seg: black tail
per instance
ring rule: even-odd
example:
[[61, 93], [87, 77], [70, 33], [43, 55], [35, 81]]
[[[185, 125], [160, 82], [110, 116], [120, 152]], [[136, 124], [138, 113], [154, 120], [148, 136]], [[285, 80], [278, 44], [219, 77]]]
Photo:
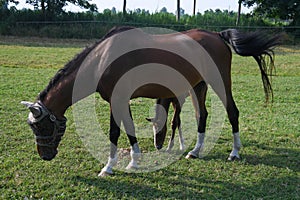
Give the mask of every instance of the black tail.
[[[281, 35], [277, 35], [271, 37], [267, 34], [259, 31], [257, 32], [244, 33], [239, 31], [235, 29], [229, 29], [219, 33], [222, 39], [229, 43], [237, 54], [243, 56], [253, 56], [259, 66], [261, 73], [264, 90], [266, 97], [267, 103], [271, 95], [272, 100], [273, 98], [273, 93], [271, 84], [270, 80], [268, 76], [272, 76], [272, 72], [275, 68], [274, 63], [274, 55], [273, 48], [280, 44]], [[269, 62], [267, 59], [265, 58], [269, 58]]]

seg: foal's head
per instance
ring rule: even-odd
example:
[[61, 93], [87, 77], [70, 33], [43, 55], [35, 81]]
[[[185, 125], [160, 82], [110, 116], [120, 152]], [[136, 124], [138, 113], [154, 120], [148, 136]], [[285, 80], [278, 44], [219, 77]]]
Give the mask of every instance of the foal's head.
[[27, 122], [33, 131], [36, 140], [37, 148], [40, 157], [45, 160], [51, 160], [56, 156], [57, 152], [57, 148], [66, 128], [66, 118], [61, 119], [57, 119], [44, 105], [40, 100], [35, 103], [26, 102], [22, 101], [21, 103], [27, 107], [30, 111]]
[[157, 149], [160, 150], [163, 146], [164, 141], [166, 136], [167, 128], [166, 123], [166, 119], [164, 120], [162, 120], [154, 118], [146, 118], [147, 121], [151, 122], [153, 126], [154, 138], [154, 144]]

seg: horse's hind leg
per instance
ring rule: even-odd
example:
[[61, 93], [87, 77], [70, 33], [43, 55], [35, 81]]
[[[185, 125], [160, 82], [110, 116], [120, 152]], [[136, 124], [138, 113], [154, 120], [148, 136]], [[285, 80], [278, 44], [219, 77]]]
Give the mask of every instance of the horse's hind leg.
[[222, 101], [226, 109], [230, 123], [232, 127], [233, 141], [233, 145], [232, 150], [228, 158], [228, 160], [232, 161], [236, 159], [240, 159], [239, 152], [241, 145], [239, 130], [239, 120], [238, 122], [239, 115], [239, 111], [236, 106], [235, 102], [232, 95], [231, 86], [230, 75], [223, 77], [225, 89], [226, 93], [223, 96], [220, 91], [216, 90], [215, 91], [219, 97]]
[[108, 159], [108, 161], [104, 168], [101, 171], [98, 176], [104, 176], [113, 174], [113, 173], [112, 169], [115, 164], [116, 166], [117, 160], [117, 147], [118, 139], [120, 135], [120, 129], [113, 116], [111, 111], [110, 116], [110, 143], [111, 141], [110, 148], [110, 155]]
[[228, 158], [229, 161], [232, 161], [236, 159], [240, 159], [239, 153], [240, 147], [241, 149], [241, 144], [239, 130], [239, 124], [238, 120], [239, 116], [239, 112], [233, 99], [231, 92], [227, 96], [227, 101], [226, 108], [228, 115], [229, 120], [232, 126], [233, 140], [233, 145], [232, 150]]
[[141, 153], [138, 144], [137, 139], [135, 135], [135, 129], [133, 121], [131, 111], [129, 106], [129, 108], [130, 118], [124, 118], [123, 121], [124, 126], [125, 130], [130, 142], [131, 148], [130, 154], [131, 156], [131, 160], [126, 169], [137, 169], [138, 167], [138, 161], [141, 155]]
[[197, 141], [195, 146], [193, 150], [189, 152], [186, 158], [195, 158], [199, 157], [199, 155], [204, 146], [204, 142], [206, 126], [207, 117], [208, 115], [205, 103], [207, 91], [208, 88], [206, 83], [202, 80], [199, 84], [194, 87], [194, 92], [196, 96], [191, 95], [195, 110], [198, 124], [198, 130]]

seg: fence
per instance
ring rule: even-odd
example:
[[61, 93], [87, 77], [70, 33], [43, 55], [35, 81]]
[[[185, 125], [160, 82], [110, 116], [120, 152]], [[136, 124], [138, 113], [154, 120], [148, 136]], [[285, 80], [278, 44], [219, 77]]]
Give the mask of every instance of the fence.
[[99, 38], [103, 36], [106, 32], [114, 26], [118, 26], [123, 25], [139, 27], [159, 27], [166, 28], [178, 31], [181, 31], [194, 28], [199, 28], [212, 31], [219, 31], [230, 28], [236, 28], [245, 31], [266, 30], [272, 33], [285, 32], [286, 36], [285, 43], [295, 45], [300, 43], [300, 26], [291, 27], [291, 26], [278, 27], [272, 26], [225, 26], [197, 25], [164, 24], [131, 23], [122, 22], [96, 21], [43, 21], [21, 22], [22, 21], [15, 23], [15, 26], [10, 28], [10, 35], [19, 36], [35, 36], [39, 37], [60, 38], [77, 38], [84, 39]]

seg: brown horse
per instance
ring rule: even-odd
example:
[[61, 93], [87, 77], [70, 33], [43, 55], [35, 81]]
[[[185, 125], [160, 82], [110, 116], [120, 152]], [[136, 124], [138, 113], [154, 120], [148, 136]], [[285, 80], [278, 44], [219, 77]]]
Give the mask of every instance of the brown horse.
[[63, 114], [71, 105], [95, 92], [99, 92], [103, 99], [109, 102], [111, 110], [110, 119], [110, 137], [111, 145], [110, 156], [107, 164], [102, 170], [100, 175], [112, 174], [112, 167], [117, 163], [117, 144], [120, 133], [120, 123], [122, 122], [131, 145], [131, 155], [132, 159], [128, 166], [130, 168], [136, 168], [140, 152], [135, 134], [134, 125], [130, 115], [129, 99], [138, 97], [159, 98], [169, 98], [182, 95], [193, 88], [199, 109], [198, 138], [197, 145], [190, 155], [197, 156], [200, 148], [203, 143], [207, 113], [205, 105], [206, 84], [210, 84], [225, 106], [232, 128], [234, 143], [230, 158], [239, 158], [238, 152], [240, 147], [238, 120], [239, 113], [232, 96], [231, 87], [231, 62], [232, 54], [227, 41], [240, 56], [253, 56], [258, 63], [263, 80], [265, 91], [268, 97], [272, 90], [267, 74], [266, 68], [265, 55], [270, 58], [270, 64], [273, 65], [273, 56], [271, 48], [278, 44], [278, 36], [269, 37], [268, 35], [260, 33], [242, 33], [233, 29], [217, 32], [211, 32], [195, 29], [180, 33], [157, 35], [150, 35], [141, 30], [130, 27], [122, 27], [113, 29], [98, 42], [83, 51], [61, 69], [57, 73], [46, 88], [39, 95], [35, 103], [23, 102], [30, 110], [28, 122], [36, 137], [38, 153], [42, 159], [51, 160], [56, 156], [59, 143], [66, 127], [66, 119]]

